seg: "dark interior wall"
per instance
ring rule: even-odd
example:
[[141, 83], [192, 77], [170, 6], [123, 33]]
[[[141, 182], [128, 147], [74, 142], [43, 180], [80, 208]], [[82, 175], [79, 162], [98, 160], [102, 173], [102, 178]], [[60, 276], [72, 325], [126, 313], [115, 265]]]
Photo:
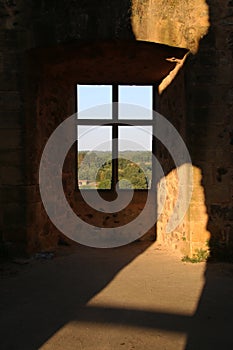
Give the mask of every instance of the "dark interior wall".
[[[114, 38], [133, 38], [130, 22], [130, 1], [52, 1], [11, 1], [1, 0], [0, 5], [0, 43], [1, 47], [0, 60], [0, 81], [1, 85], [0, 96], [0, 107], [1, 119], [0, 123], [1, 143], [0, 197], [2, 209], [0, 215], [0, 225], [1, 239], [5, 242], [16, 242], [17, 251], [24, 250], [28, 237], [29, 228], [41, 211], [41, 205], [36, 199], [34, 205], [36, 210], [33, 215], [29, 212], [26, 204], [29, 198], [35, 198], [39, 196], [37, 181], [33, 178], [31, 170], [37, 161], [35, 154], [36, 145], [32, 142], [35, 130], [39, 128], [31, 116], [35, 111], [36, 99], [31, 103], [27, 102], [36, 96], [38, 84], [29, 84], [30, 78], [29, 62], [26, 54], [33, 48], [51, 46], [76, 40], [82, 41], [99, 40]], [[13, 251], [15, 246], [11, 244]]]
[[232, 25], [233, 21], [233, 1], [220, 1], [208, 0], [210, 26], [208, 34], [201, 40], [198, 53], [189, 59], [186, 65], [186, 83], [188, 134], [189, 143], [193, 164], [202, 170], [202, 184], [205, 194], [205, 200], [208, 217], [207, 229], [211, 232], [210, 244], [211, 254], [216, 257], [223, 259], [232, 259], [233, 253], [233, 181], [233, 144], [232, 140], [233, 120], [233, 65], [232, 61], [233, 53], [232, 39], [233, 33]]
[[[43, 209], [38, 189], [38, 171], [42, 152], [49, 137], [56, 127], [69, 116], [75, 113], [76, 82], [105, 84], [115, 82], [119, 83], [152, 84], [166, 76], [170, 70], [174, 68], [175, 63], [167, 62], [164, 58], [175, 54], [181, 58], [186, 50], [167, 47], [160, 45], [141, 42], [141, 43], [125, 41], [104, 41], [97, 43], [62, 45], [53, 48], [32, 50], [27, 57], [29, 72], [28, 78], [30, 82], [26, 95], [28, 110], [25, 116], [27, 121], [28, 133], [26, 130], [27, 150], [27, 172], [28, 180], [36, 190], [27, 199], [27, 244], [29, 251], [51, 249], [56, 245], [61, 234], [54, 227]], [[141, 191], [135, 193], [132, 201], [128, 207], [117, 214], [101, 213], [89, 208], [76, 188], [76, 156], [75, 147], [73, 147], [67, 157], [63, 170], [63, 180], [64, 190], [73, 210], [84, 220], [97, 227], [119, 227], [134, 219], [143, 209], [148, 193]], [[155, 240], [155, 227], [153, 226], [147, 233], [147, 239]], [[112, 200], [115, 196], [114, 191], [108, 191], [102, 195], [108, 200]], [[63, 218], [65, 213], [57, 209], [57, 217]], [[49, 178], [46, 185], [50, 189], [53, 178]], [[144, 225], [142, 221], [140, 231], [144, 232]], [[156, 211], [154, 206], [148, 216]], [[148, 63], [142, 67], [142, 62]]]
[[[1, 153], [1, 201], [2, 205], [1, 218], [1, 240], [10, 244], [10, 248], [15, 253], [25, 251], [31, 251], [49, 249], [57, 242], [57, 232], [47, 217], [40, 199], [38, 183], [38, 168], [42, 150], [50, 134], [59, 123], [68, 115], [73, 113], [75, 108], [74, 93], [74, 86], [78, 79], [88, 82], [98, 81], [103, 82], [123, 81], [128, 82], [153, 82], [158, 80], [156, 69], [150, 70], [151, 65], [156, 68], [157, 56], [161, 58], [161, 53], [152, 54], [150, 46], [145, 55], [143, 48], [129, 47], [126, 43], [121, 47], [116, 42], [104, 48], [93, 47], [88, 51], [84, 51], [79, 61], [76, 61], [81, 51], [72, 46], [71, 42], [75, 42], [84, 47], [92, 42], [102, 42], [106, 40], [135, 41], [130, 22], [131, 10], [131, 2], [127, 1], [116, 1], [35, 1], [31, 2], [21, 1], [1, 1], [2, 68], [1, 101], [1, 131], [4, 135], [3, 149]], [[165, 76], [175, 63], [168, 63], [160, 69]], [[150, 62], [149, 68], [145, 65], [141, 67], [142, 62]], [[168, 48], [169, 57], [174, 55]], [[68, 64], [74, 65], [70, 71]], [[64, 43], [69, 46], [61, 48]], [[53, 48], [47, 51], [44, 47]], [[126, 74], [131, 70], [130, 77]], [[72, 183], [72, 189], [76, 186]], [[63, 61], [68, 62], [65, 66]]]
[[[53, 246], [55, 231], [51, 231], [53, 225], [47, 221], [40, 198], [37, 177], [38, 163], [43, 145], [47, 136], [66, 113], [73, 113], [74, 101], [67, 95], [71, 93], [71, 84], [66, 90], [66, 101], [61, 105], [58, 99], [59, 93], [56, 88], [61, 82], [65, 86], [65, 80], [61, 78], [61, 74], [51, 73], [57, 57], [41, 49], [45, 47], [59, 46], [75, 41], [81, 42], [102, 41], [116, 39], [136, 41], [131, 25], [131, 1], [20, 1], [0, 0], [0, 43], [1, 47], [0, 58], [0, 121], [1, 145], [0, 194], [2, 209], [0, 213], [0, 224], [1, 240], [8, 242], [15, 242], [17, 251], [23, 250], [30, 240], [31, 250]], [[232, 181], [233, 177], [232, 160], [232, 122], [233, 102], [232, 91], [233, 87], [232, 62], [232, 29], [233, 3], [229, 0], [209, 0], [210, 24], [208, 35], [201, 40], [198, 52], [186, 62], [185, 100], [180, 102], [187, 111], [176, 119], [175, 123], [186, 136], [194, 165], [202, 171], [202, 182], [205, 192], [205, 202], [209, 219], [207, 228], [211, 233], [210, 247], [214, 255], [231, 256], [233, 244], [232, 211]], [[151, 41], [156, 36], [159, 20], [154, 23], [153, 10], [148, 13], [147, 2], [143, 1], [143, 16], [139, 13], [137, 21], [144, 33], [143, 39]], [[180, 95], [179, 77], [177, 83], [171, 86], [162, 98], [163, 112], [169, 114], [168, 110], [176, 112], [177, 106], [172, 101], [176, 93]], [[40, 120], [45, 110], [53, 117], [41, 130]], [[141, 79], [153, 79], [152, 71], [144, 69]], [[178, 8], [179, 18], [183, 7], [180, 0]], [[95, 70], [95, 76], [101, 77], [102, 71]], [[145, 57], [141, 57], [138, 62], [146, 62]], [[183, 115], [186, 115], [186, 127], [184, 127]], [[42, 60], [40, 53], [46, 56], [46, 61]], [[121, 66], [123, 61], [119, 61], [113, 64]], [[32, 49], [36, 49], [34, 56], [30, 53]], [[91, 83], [92, 77], [85, 76]], [[47, 232], [54, 232], [49, 238]], [[114, 72], [119, 77], [119, 69]], [[50, 86], [45, 80], [50, 78]], [[102, 60], [100, 52], [99, 60], [97, 64]], [[126, 73], [121, 69], [122, 76]], [[41, 140], [39, 146], [36, 140]], [[45, 236], [38, 241], [39, 236]], [[160, 27], [159, 33], [163, 33]], [[44, 225], [38, 225], [43, 221]]]

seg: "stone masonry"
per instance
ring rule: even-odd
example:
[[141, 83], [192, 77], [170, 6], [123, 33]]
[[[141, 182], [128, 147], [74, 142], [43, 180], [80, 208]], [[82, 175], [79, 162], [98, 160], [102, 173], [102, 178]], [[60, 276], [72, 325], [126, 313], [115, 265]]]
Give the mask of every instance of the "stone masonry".
[[[233, 252], [233, 117], [233, 76], [232, 72], [233, 44], [233, 2], [229, 0], [157, 0], [118, 0], [86, 1], [66, 0], [54, 1], [0, 0], [0, 164], [0, 246], [4, 245], [14, 254], [31, 254], [36, 251], [55, 249], [61, 235], [47, 217], [40, 198], [38, 182], [38, 167], [43, 147], [54, 128], [67, 116], [75, 112], [74, 85], [81, 77], [85, 82], [101, 81], [110, 82], [113, 75], [116, 82], [124, 79], [129, 83], [152, 83], [157, 77], [156, 58], [144, 44], [159, 43], [191, 50], [182, 68], [170, 84], [159, 96], [159, 111], [172, 122], [184, 139], [189, 149], [193, 164], [194, 180], [194, 192], [189, 210], [180, 226], [168, 236], [163, 233], [177, 196], [177, 179], [174, 165], [162, 145], [158, 145], [157, 155], [165, 172], [169, 192], [164, 212], [157, 225], [157, 238], [160, 242], [191, 256], [201, 249], [207, 251], [215, 258], [232, 260]], [[73, 191], [75, 179], [72, 150], [68, 156], [64, 168], [63, 179], [67, 197], [74, 209], [80, 199], [77, 193]], [[142, 206], [144, 199], [138, 195], [129, 213], [133, 217]], [[101, 217], [99, 225], [109, 225], [108, 220], [124, 222], [124, 218], [108, 219]], [[85, 211], [81, 214], [91, 221], [93, 213]], [[70, 66], [74, 79], [66, 77]]]

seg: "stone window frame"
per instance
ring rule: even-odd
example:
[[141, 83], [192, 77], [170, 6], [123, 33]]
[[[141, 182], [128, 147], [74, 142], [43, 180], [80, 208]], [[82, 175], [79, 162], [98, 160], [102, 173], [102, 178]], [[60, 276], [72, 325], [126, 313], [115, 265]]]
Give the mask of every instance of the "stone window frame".
[[[155, 131], [155, 124], [156, 122], [155, 117], [156, 113], [154, 113], [156, 110], [158, 95], [158, 85], [150, 83], [109, 83], [99, 82], [95, 83], [77, 82], [75, 90], [75, 95], [76, 113], [78, 117], [78, 110], [77, 87], [79, 85], [87, 85], [91, 86], [98, 85], [105, 85], [112, 86], [112, 101], [113, 105], [112, 114], [112, 119], [80, 119], [79, 120], [77, 116], [77, 122], [76, 126], [82, 125], [85, 126], [112, 126], [112, 139], [118, 139], [118, 130], [119, 126], [152, 126], [152, 148], [151, 152], [152, 156], [152, 177], [151, 186], [146, 189], [132, 189], [135, 191], [147, 192], [148, 191], [155, 191], [156, 187], [155, 178], [155, 158], [156, 154]], [[115, 104], [119, 102], [119, 86], [152, 86], [152, 119], [124, 119], [122, 120], [118, 118], [118, 108], [116, 108], [117, 104]], [[116, 146], [116, 142], [112, 142], [112, 175], [111, 188], [107, 189], [98, 189], [99, 192], [115, 191], [118, 180], [118, 161], [117, 157], [118, 153], [118, 141]], [[76, 177], [75, 186], [77, 191], [81, 190], [78, 183], [78, 143], [77, 126], [76, 128], [76, 135], [77, 135], [75, 159], [75, 169]], [[82, 191], [91, 191], [97, 189], [82, 189]], [[127, 189], [119, 188], [117, 190], [123, 191], [127, 191]]]

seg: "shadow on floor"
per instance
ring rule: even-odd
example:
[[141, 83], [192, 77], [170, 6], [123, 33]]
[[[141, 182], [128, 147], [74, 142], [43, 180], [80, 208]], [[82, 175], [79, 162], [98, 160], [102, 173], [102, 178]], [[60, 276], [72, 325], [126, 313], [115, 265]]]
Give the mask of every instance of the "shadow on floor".
[[[160, 311], [137, 310], [132, 307], [107, 307], [96, 305], [86, 305], [90, 299], [106, 287], [120, 271], [149, 247], [150, 242], [138, 242], [125, 247], [105, 250], [79, 247], [74, 254], [69, 254], [64, 257], [57, 257], [52, 261], [43, 261], [35, 262], [22, 269], [18, 275], [1, 283], [0, 293], [1, 307], [0, 328], [1, 350], [16, 349], [31, 350], [38, 349], [58, 331], [68, 323], [73, 322], [89, 324], [110, 325], [116, 326], [166, 331], [179, 334], [184, 333], [189, 334], [186, 349], [231, 349], [233, 345], [232, 329], [233, 319], [233, 266], [224, 264], [208, 264], [206, 275], [206, 284], [197, 311], [193, 317], [185, 315]], [[156, 349], [156, 344], [153, 344], [153, 349]]]

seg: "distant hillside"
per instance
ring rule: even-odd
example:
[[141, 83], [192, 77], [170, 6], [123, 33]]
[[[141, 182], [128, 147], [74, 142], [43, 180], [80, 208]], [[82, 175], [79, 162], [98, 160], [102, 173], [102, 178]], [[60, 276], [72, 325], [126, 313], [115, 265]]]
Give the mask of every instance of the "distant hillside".
[[[82, 151], [78, 153], [78, 182], [80, 188], [87, 188], [110, 189], [112, 180], [112, 156], [111, 152], [97, 151], [94, 152]], [[120, 183], [120, 188], [124, 189], [128, 188], [139, 189], [146, 189], [150, 187], [152, 175], [152, 155], [150, 151], [125, 151], [119, 152], [118, 165], [118, 176]]]

